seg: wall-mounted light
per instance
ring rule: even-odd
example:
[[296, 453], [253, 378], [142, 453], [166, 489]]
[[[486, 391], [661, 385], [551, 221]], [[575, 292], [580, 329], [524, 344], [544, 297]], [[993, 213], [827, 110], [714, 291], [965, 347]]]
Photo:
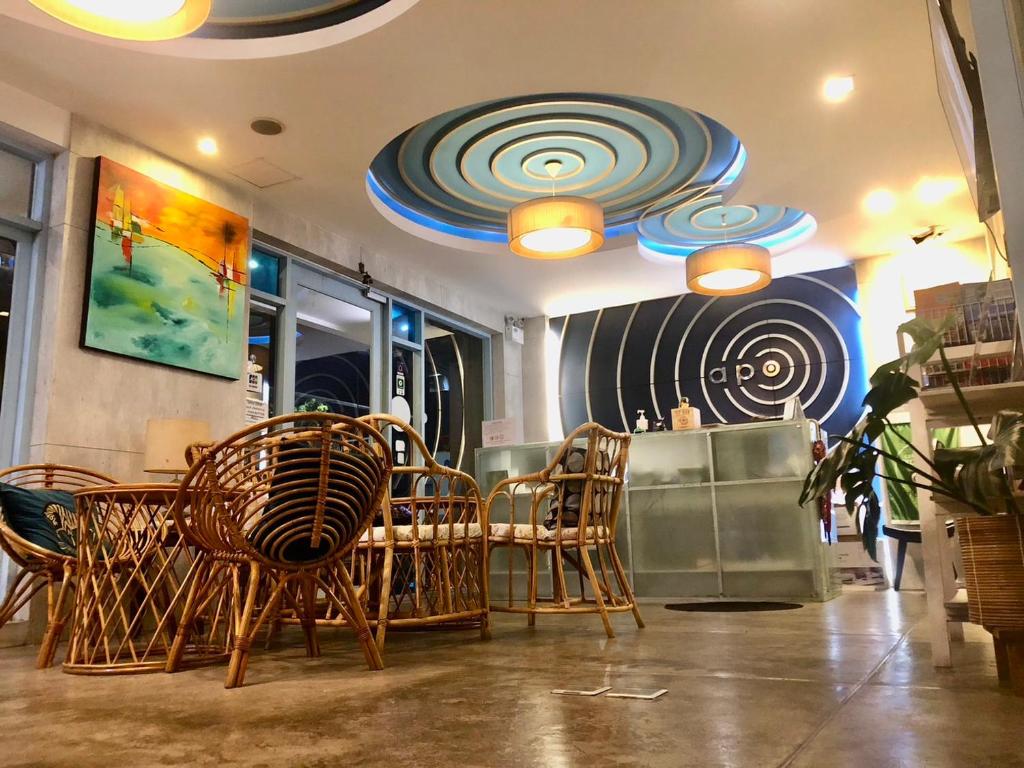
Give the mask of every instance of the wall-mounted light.
[[210, 15], [212, 0], [102, 0], [29, 0], [34, 6], [62, 22], [88, 32], [108, 37], [137, 41], [155, 41], [172, 39], [186, 36], [202, 26]]

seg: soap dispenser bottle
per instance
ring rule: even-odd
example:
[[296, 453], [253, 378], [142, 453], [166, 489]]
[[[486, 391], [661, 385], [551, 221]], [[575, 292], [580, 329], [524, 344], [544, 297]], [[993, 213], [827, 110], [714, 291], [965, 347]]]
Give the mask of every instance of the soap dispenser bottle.
[[649, 423], [644, 409], [638, 409], [636, 422], [635, 433], [643, 433], [648, 431]]

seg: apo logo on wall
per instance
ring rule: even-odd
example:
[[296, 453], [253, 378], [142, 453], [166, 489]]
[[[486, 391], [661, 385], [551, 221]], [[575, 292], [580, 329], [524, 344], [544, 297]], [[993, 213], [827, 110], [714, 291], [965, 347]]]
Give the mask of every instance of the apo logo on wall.
[[701, 408], [704, 423], [736, 423], [781, 415], [784, 402], [797, 395], [809, 417], [820, 420], [830, 433], [845, 433], [859, 417], [866, 384], [854, 269], [844, 267], [778, 279], [759, 292], [745, 296], [710, 298], [693, 294], [664, 298], [552, 319], [551, 327], [561, 338], [559, 389], [562, 424], [567, 431], [591, 419], [615, 429], [633, 430], [637, 408], [645, 410], [649, 418], [665, 418], [682, 396]]

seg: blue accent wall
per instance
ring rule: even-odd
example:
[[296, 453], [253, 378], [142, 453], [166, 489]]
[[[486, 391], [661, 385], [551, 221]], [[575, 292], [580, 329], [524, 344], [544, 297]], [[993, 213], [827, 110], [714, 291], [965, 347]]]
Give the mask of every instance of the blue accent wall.
[[703, 423], [738, 423], [780, 416], [786, 400], [798, 395], [808, 416], [819, 420], [830, 434], [845, 434], [860, 416], [867, 385], [855, 272], [850, 266], [776, 279], [763, 290], [743, 296], [709, 298], [692, 293], [551, 319], [551, 327], [561, 338], [559, 401], [562, 424], [566, 432], [591, 419], [614, 429], [632, 431], [639, 408], [652, 420], [660, 414], [670, 424], [670, 411], [681, 395], [701, 409]]

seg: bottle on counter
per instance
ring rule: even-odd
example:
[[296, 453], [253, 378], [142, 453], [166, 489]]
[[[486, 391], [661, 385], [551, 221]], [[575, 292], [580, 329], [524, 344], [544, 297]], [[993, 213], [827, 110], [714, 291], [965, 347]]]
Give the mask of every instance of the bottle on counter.
[[644, 409], [638, 409], [634, 433], [643, 433], [648, 431], [649, 423]]

